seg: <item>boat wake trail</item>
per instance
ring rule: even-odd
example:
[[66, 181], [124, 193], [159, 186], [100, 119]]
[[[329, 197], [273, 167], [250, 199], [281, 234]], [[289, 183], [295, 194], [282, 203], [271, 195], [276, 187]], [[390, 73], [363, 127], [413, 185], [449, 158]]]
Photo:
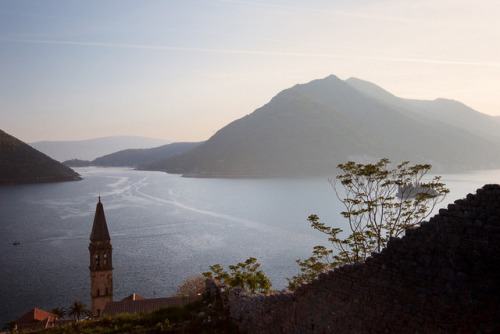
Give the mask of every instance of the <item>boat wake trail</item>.
[[222, 219], [243, 226], [250, 228], [257, 229], [264, 231], [276, 230], [275, 228], [250, 220], [225, 214], [207, 210], [201, 209], [187, 205], [181, 202], [175, 200], [171, 200], [147, 194], [140, 189], [146, 186], [145, 183], [141, 185], [138, 182], [135, 192], [143, 197], [156, 202], [164, 204], [172, 205], [185, 210], [199, 214]]

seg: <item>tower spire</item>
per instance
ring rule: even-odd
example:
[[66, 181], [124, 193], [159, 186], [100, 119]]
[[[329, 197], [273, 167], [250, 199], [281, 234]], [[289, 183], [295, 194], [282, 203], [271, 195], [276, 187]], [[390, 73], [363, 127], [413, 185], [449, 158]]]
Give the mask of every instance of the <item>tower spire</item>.
[[99, 200], [97, 204], [94, 219], [92, 230], [90, 238], [91, 241], [96, 241], [98, 240], [103, 241], [110, 240], [110, 237], [105, 216], [103, 206], [99, 195]]
[[89, 247], [90, 257], [90, 263], [89, 267], [91, 276], [91, 312], [94, 317], [100, 317], [106, 304], [113, 301], [113, 285], [112, 280], [113, 276], [112, 257], [112, 246], [110, 242], [110, 237], [104, 212], [103, 204], [99, 195], [91, 234]]

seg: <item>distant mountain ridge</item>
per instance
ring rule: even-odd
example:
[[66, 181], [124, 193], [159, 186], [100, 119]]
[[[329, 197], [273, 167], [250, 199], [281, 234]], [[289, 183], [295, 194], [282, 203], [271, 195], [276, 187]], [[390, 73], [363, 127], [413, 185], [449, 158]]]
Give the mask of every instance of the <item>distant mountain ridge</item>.
[[[480, 135], [464, 128], [466, 124], [484, 118], [481, 114], [459, 103], [445, 100], [429, 101], [410, 101], [398, 98], [378, 87], [358, 79], [341, 80], [332, 75], [325, 78], [294, 86], [279, 93], [268, 103], [252, 113], [225, 126], [203, 144], [185, 153], [168, 158], [155, 168], [169, 172], [201, 177], [249, 177], [321, 175], [335, 173], [335, 165], [352, 160], [377, 160], [385, 156], [395, 162], [409, 160], [413, 163], [431, 163], [437, 170], [444, 171], [500, 167], [500, 148], [490, 128]], [[448, 119], [454, 112], [466, 114], [461, 122]], [[476, 125], [468, 124], [471, 129]]]
[[52, 182], [75, 181], [81, 179], [78, 174], [68, 167], [56, 161], [44, 154], [36, 150], [25, 143], [10, 135], [0, 129], [0, 185], [8, 185], [28, 183], [41, 183]]
[[383, 103], [397, 108], [411, 112], [421, 118], [427, 118], [434, 122], [439, 121], [462, 129], [495, 142], [500, 143], [500, 135], [498, 123], [499, 117], [491, 116], [481, 113], [469, 107], [458, 101], [441, 98], [431, 101], [399, 98], [386, 91], [372, 83], [355, 78], [349, 78], [345, 82], [362, 93]]
[[71, 167], [97, 166], [118, 167], [137, 167], [146, 166], [174, 155], [183, 153], [195, 147], [199, 146], [202, 142], [181, 142], [164, 145], [158, 147], [146, 149], [129, 149], [120, 151], [97, 158], [92, 161], [84, 161], [75, 159], [64, 161], [63, 163]]
[[143, 149], [156, 147], [171, 143], [171, 141], [160, 139], [131, 136], [114, 136], [110, 137], [105, 137], [86, 140], [72, 141], [45, 141], [30, 143], [30, 146], [46, 154], [56, 160], [63, 161], [71, 159], [92, 160], [105, 155], [128, 149]]
[[173, 143], [154, 148], [144, 149], [129, 149], [121, 151], [98, 158], [93, 161], [93, 164], [101, 166], [125, 166], [136, 167], [150, 164], [163, 159], [170, 157], [174, 155], [183, 153], [190, 150], [195, 147], [199, 146], [202, 142], [180, 142], [178, 143]]

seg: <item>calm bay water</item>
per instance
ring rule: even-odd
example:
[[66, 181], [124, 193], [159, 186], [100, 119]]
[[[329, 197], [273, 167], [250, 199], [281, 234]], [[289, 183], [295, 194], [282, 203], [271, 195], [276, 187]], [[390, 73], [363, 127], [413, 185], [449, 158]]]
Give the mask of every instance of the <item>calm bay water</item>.
[[[101, 195], [113, 246], [115, 300], [122, 299], [134, 292], [150, 298], [172, 295], [185, 278], [208, 271], [209, 265], [219, 263], [224, 266], [242, 261], [251, 256], [257, 257], [264, 271], [272, 280], [274, 289], [284, 289], [287, 278], [297, 273], [296, 259], [310, 257], [313, 245], [326, 244], [326, 236], [311, 229], [305, 218], [312, 213], [318, 214], [323, 221], [342, 226], [339, 204], [328, 182], [324, 179], [193, 179], [157, 172], [146, 172], [115, 168], [76, 168], [85, 180], [77, 182], [0, 187], [0, 301], [0, 326], [35, 307], [47, 310], [57, 306], [66, 307], [76, 300], [90, 304], [88, 243], [98, 196]], [[500, 183], [500, 169], [442, 176], [451, 191], [442, 207], [488, 183]], [[22, 243], [17, 246], [11, 244], [16, 240]]]

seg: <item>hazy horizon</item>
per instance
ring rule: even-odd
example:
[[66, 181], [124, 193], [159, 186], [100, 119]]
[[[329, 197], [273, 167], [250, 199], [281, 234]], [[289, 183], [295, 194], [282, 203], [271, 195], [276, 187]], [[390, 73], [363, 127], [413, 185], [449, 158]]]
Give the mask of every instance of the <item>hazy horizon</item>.
[[112, 136], [137, 136], [179, 141], [199, 141], [207, 139], [222, 127], [262, 106], [283, 89], [333, 74], [343, 80], [354, 77], [374, 83], [399, 97], [430, 100], [441, 98], [457, 100], [480, 112], [491, 115], [500, 115], [498, 92], [500, 80], [500, 42], [500, 25], [496, 17], [500, 9], [500, 3], [490, 0], [474, 3], [467, 1], [370, 1], [239, 1], [85, 1], [34, 1], [0, 2], [0, 129], [26, 142], [81, 140]]

